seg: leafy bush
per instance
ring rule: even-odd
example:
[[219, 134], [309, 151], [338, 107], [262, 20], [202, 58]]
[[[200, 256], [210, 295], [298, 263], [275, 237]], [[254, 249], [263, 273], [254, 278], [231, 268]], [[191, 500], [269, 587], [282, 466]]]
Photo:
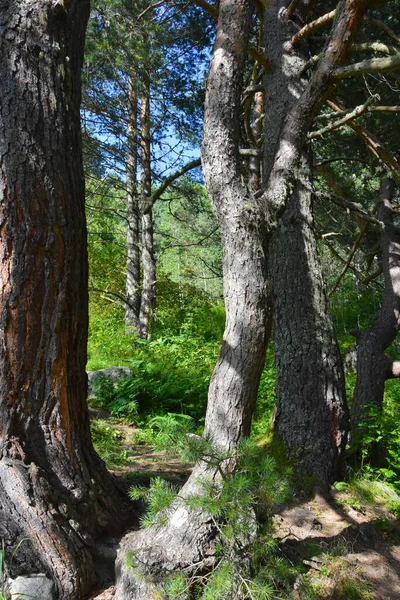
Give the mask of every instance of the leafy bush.
[[121, 417], [130, 421], [134, 420], [137, 415], [138, 405], [135, 397], [137, 390], [137, 384], [133, 378], [127, 377], [120, 377], [115, 384], [109, 378], [101, 374], [94, 380], [93, 387], [96, 397], [93, 405], [109, 411], [112, 416]]

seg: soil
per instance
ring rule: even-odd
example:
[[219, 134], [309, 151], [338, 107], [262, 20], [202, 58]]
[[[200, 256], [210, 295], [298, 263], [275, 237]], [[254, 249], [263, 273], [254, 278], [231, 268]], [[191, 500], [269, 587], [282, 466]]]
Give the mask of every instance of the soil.
[[[331, 488], [328, 497], [317, 494], [313, 499], [296, 497], [287, 505], [278, 508], [274, 515], [274, 534], [279, 544], [279, 550], [286, 559], [299, 567], [299, 574], [294, 585], [293, 598], [304, 599], [304, 586], [306, 581], [315, 583], [320, 591], [319, 600], [345, 599], [344, 595], [336, 596], [341, 582], [347, 578], [365, 582], [369, 596], [351, 596], [347, 599], [368, 597], [378, 600], [400, 600], [400, 521], [384, 507], [376, 504], [356, 502], [347, 492]], [[114, 425], [121, 433], [121, 440], [132, 464], [115, 469], [114, 473], [127, 485], [132, 482], [146, 484], [155, 476], [161, 476], [182, 486], [190, 473], [191, 465], [181, 465], [178, 459], [167, 458], [164, 453], [155, 452], [146, 445], [131, 443], [135, 438], [135, 429], [126, 425]], [[106, 540], [99, 548], [98, 564], [99, 578], [102, 588], [94, 593], [90, 600], [113, 600], [115, 591], [113, 576], [113, 568], [119, 540], [114, 538]]]

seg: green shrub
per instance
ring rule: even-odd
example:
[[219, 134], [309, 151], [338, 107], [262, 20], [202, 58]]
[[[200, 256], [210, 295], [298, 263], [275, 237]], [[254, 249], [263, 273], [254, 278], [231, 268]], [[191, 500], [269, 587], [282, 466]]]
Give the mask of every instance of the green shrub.
[[133, 421], [137, 418], [138, 404], [134, 396], [137, 394], [137, 384], [133, 378], [127, 377], [120, 377], [115, 384], [107, 377], [101, 373], [95, 380], [93, 384], [95, 399], [92, 403], [95, 406], [103, 409], [109, 411], [112, 416], [119, 417], [129, 421]]
[[[186, 418], [180, 419], [178, 415], [171, 415], [168, 419], [158, 420], [159, 435], [185, 459], [201, 460], [209, 466], [211, 472], [218, 473], [219, 477], [205, 478], [199, 483], [203, 492], [180, 499], [188, 508], [205, 512], [212, 519], [219, 534], [216, 542], [217, 566], [210, 572], [203, 575], [179, 573], [167, 580], [163, 587], [166, 598], [223, 599], [233, 594], [238, 600], [254, 598], [266, 600], [274, 597], [277, 585], [285, 587], [294, 574], [289, 566], [276, 559], [275, 543], [270, 534], [271, 522], [270, 518], [272, 507], [285, 498], [288, 492], [288, 481], [279, 472], [272, 457], [267, 455], [253, 440], [243, 439], [236, 451], [225, 453], [203, 438], [188, 434], [190, 423]], [[172, 504], [176, 498], [176, 490], [168, 483], [158, 478], [152, 481], [150, 488], [138, 487], [131, 488], [130, 494], [133, 499], [144, 498], [149, 509], [142, 521], [142, 526], [161, 526], [166, 524]]]

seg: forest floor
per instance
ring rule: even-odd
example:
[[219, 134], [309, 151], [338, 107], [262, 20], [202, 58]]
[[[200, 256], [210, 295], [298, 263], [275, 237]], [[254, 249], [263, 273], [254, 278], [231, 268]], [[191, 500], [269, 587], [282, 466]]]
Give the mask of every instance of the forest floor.
[[[274, 536], [279, 544], [278, 548], [284, 558], [297, 568], [299, 573], [295, 582], [291, 598], [297, 600], [400, 600], [400, 521], [379, 502], [367, 502], [355, 497], [348, 491], [331, 488], [328, 499], [318, 494], [313, 498], [294, 497], [290, 503], [280, 508], [274, 515]], [[120, 440], [128, 458], [127, 464], [110, 470], [125, 482], [147, 484], [152, 477], [161, 476], [181, 486], [190, 474], [190, 465], [182, 465], [179, 461], [153, 451], [149, 446], [135, 443], [138, 431], [127, 425], [112, 424], [120, 433]], [[114, 583], [108, 575], [103, 581], [103, 588], [97, 591], [91, 600], [113, 600], [115, 590]], [[118, 540], [110, 540], [108, 551], [115, 557]]]

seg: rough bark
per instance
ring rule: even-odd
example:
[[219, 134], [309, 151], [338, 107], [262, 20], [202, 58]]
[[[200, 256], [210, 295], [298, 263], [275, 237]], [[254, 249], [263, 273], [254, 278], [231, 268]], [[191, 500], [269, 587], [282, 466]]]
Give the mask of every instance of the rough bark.
[[[290, 41], [295, 27], [272, 2], [265, 12], [266, 48], [272, 67], [265, 75], [266, 103], [268, 108], [264, 121], [264, 135], [269, 142], [264, 151], [264, 173], [266, 193], [282, 202], [283, 181], [287, 178], [288, 205], [281, 218], [279, 226], [269, 241], [269, 272], [274, 315], [274, 352], [277, 371], [277, 403], [274, 420], [275, 430], [287, 447], [289, 459], [296, 457], [296, 470], [297, 474], [313, 476], [320, 484], [326, 484], [337, 475], [346, 439], [347, 413], [341, 360], [328, 310], [314, 232], [311, 205], [312, 188], [310, 167], [302, 149], [304, 141], [298, 130], [306, 123], [323, 91], [310, 95], [313, 84], [304, 77], [304, 68], [309, 56], [306, 42], [294, 47]], [[296, 159], [295, 167], [291, 173], [287, 167]], [[281, 171], [276, 171], [278, 160], [281, 164]], [[327, 82], [326, 73], [320, 76]]]
[[275, 433], [284, 441], [290, 461], [295, 467], [296, 476], [311, 476], [318, 482], [332, 482], [339, 474], [347, 435], [348, 423], [342, 362], [332, 322], [329, 313], [313, 222], [312, 205], [312, 187], [309, 169], [304, 161], [304, 181], [299, 181], [270, 244], [269, 269], [273, 303], [273, 328], [274, 350], [277, 377], [276, 388], [277, 401], [274, 418]]
[[85, 0], [70, 0], [69, 5], [42, 0], [24, 2], [9, 0], [1, 3], [0, 124], [0, 210], [1, 218], [0, 273], [0, 535], [5, 544], [8, 557], [19, 540], [27, 538], [12, 561], [20, 572], [46, 571], [55, 582], [59, 594], [63, 599], [84, 598], [93, 584], [94, 570], [91, 554], [97, 534], [116, 528], [126, 505], [91, 445], [86, 401], [87, 285], [86, 237], [79, 109], [80, 103], [80, 75], [89, 2]]
[[371, 328], [361, 331], [353, 332], [357, 339], [357, 376], [355, 390], [351, 410], [352, 436], [352, 445], [355, 449], [365, 430], [363, 426], [368, 424], [368, 412], [370, 408], [380, 411], [382, 407], [385, 380], [400, 376], [399, 363], [391, 361], [384, 353], [397, 336], [400, 326], [400, 230], [393, 222], [394, 213], [392, 203], [395, 187], [393, 180], [388, 178], [382, 180], [377, 200], [377, 216], [383, 225], [380, 236], [380, 243], [382, 258], [382, 268], [385, 284], [382, 301], [375, 323]]
[[129, 80], [128, 101], [128, 129], [127, 134], [128, 148], [126, 178], [127, 204], [127, 250], [126, 301], [125, 318], [127, 333], [138, 333], [139, 329], [140, 295], [140, 261], [139, 238], [139, 202], [137, 184], [138, 140], [137, 122], [138, 114], [138, 101], [136, 89], [136, 71], [132, 69]]
[[156, 291], [156, 266], [154, 254], [153, 231], [153, 218], [152, 214], [153, 200], [151, 196], [151, 158], [150, 135], [150, 82], [148, 74], [145, 74], [143, 78], [143, 93], [141, 109], [141, 197], [142, 219], [142, 264], [143, 274], [139, 321], [139, 334], [141, 338], [146, 339], [150, 337], [150, 324], [155, 305]]

